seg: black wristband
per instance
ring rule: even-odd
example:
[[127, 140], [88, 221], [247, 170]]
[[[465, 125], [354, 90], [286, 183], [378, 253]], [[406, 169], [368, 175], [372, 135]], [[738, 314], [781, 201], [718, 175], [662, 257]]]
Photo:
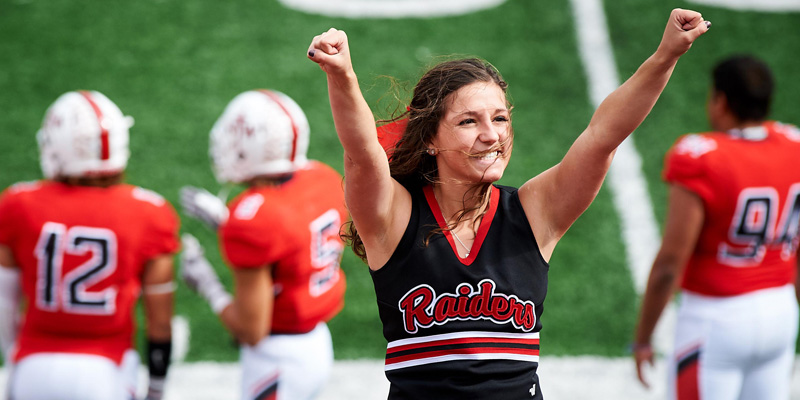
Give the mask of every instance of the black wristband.
[[172, 345], [171, 341], [154, 341], [148, 338], [147, 349], [148, 367], [150, 376], [157, 377], [165, 377], [170, 363]]

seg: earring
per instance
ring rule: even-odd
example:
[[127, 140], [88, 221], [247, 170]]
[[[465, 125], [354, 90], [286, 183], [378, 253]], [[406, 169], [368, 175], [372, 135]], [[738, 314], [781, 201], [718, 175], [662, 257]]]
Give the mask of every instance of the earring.
[[428, 154], [432, 156], [434, 156], [438, 154], [438, 150], [433, 148], [428, 148], [427, 151]]

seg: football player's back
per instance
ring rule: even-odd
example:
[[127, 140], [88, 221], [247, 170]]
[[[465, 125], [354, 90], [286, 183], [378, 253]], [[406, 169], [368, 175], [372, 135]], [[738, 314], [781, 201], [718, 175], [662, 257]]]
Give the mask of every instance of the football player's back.
[[197, 239], [190, 235], [183, 235], [182, 274], [188, 286], [202, 295], [226, 327], [241, 344], [242, 387], [241, 398], [312, 399], [321, 390], [331, 370], [333, 362], [332, 340], [326, 323], [343, 307], [345, 280], [339, 266], [344, 245], [339, 236], [340, 225], [347, 219], [341, 176], [329, 166], [306, 158], [310, 130], [306, 116], [298, 104], [286, 94], [270, 90], [252, 90], [237, 95], [228, 105], [211, 130], [210, 143], [213, 170], [219, 182], [246, 185], [246, 189], [226, 207], [221, 199], [200, 188], [184, 187], [181, 191], [181, 202], [186, 214], [200, 219], [218, 232], [223, 255], [231, 270], [235, 284], [233, 296], [223, 287]]
[[[329, 321], [343, 306], [345, 286], [344, 273], [339, 269], [344, 245], [339, 237], [339, 229], [347, 218], [342, 188], [342, 177], [330, 167], [319, 162], [311, 161], [293, 173], [292, 178], [278, 185], [251, 187], [230, 203], [230, 220], [219, 229], [225, 257], [232, 267], [247, 266], [257, 259], [256, 264], [273, 264], [272, 273], [275, 286], [281, 288], [276, 293], [271, 325], [273, 332], [294, 333], [311, 331], [319, 321]], [[252, 209], [252, 201], [257, 197], [260, 207]], [[240, 244], [246, 242], [250, 243], [249, 250]]]
[[663, 243], [654, 262], [643, 300], [633, 348], [640, 379], [643, 383], [642, 367], [647, 361], [652, 364], [654, 354], [650, 341], [655, 325], [674, 288], [681, 287], [681, 304], [678, 312], [673, 356], [669, 360], [669, 394], [678, 398], [716, 397], [758, 399], [789, 399], [791, 371], [795, 355], [798, 314], [796, 287], [798, 231], [800, 220], [800, 170], [792, 168], [800, 151], [800, 132], [793, 126], [767, 120], [774, 84], [771, 71], [764, 62], [751, 56], [733, 56], [719, 62], [712, 71], [713, 86], [705, 108], [714, 133], [686, 135], [678, 140], [666, 157], [664, 178], [670, 185], [668, 207]]
[[[136, 389], [137, 354], [133, 349], [133, 309], [142, 292], [144, 296], [149, 352], [158, 351], [168, 359], [170, 344], [170, 319], [172, 311], [172, 255], [177, 249], [178, 216], [162, 197], [152, 191], [121, 183], [128, 156], [128, 130], [132, 123], [109, 99], [97, 92], [69, 92], [58, 99], [49, 109], [38, 137], [45, 180], [18, 184], [6, 190], [0, 198], [0, 263], [4, 268], [3, 283], [22, 289], [3, 296], [5, 302], [12, 305], [0, 314], [5, 326], [14, 326], [19, 299], [24, 298], [26, 306], [21, 330], [3, 345], [7, 357], [15, 366], [11, 378], [12, 398], [39, 399], [52, 397], [57, 389], [60, 399], [123, 399]], [[166, 374], [166, 363], [151, 367], [150, 399], [160, 399]], [[36, 385], [36, 381], [45, 368], [52, 380], [63, 384]]]
[[9, 244], [22, 275], [23, 292], [29, 304], [21, 330], [15, 360], [40, 352], [61, 352], [98, 354], [120, 362], [124, 351], [132, 347], [133, 323], [132, 312], [141, 290], [141, 277], [144, 265], [154, 256], [174, 251], [177, 217], [167, 202], [155, 193], [132, 185], [118, 184], [108, 187], [77, 185], [51, 181], [43, 181], [18, 188], [11, 188], [0, 202], [0, 211], [5, 215], [1, 229], [10, 235]]

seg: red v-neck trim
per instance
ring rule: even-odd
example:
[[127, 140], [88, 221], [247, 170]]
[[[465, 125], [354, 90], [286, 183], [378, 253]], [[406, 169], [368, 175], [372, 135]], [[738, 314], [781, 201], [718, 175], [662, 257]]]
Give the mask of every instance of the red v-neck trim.
[[469, 252], [469, 257], [463, 259], [459, 254], [451, 232], [447, 230], [447, 225], [442, 212], [436, 200], [432, 186], [424, 186], [423, 191], [428, 204], [435, 217], [438, 224], [443, 229], [443, 233], [456, 257], [463, 265], [469, 266], [476, 258], [480, 250], [482, 244], [487, 235], [493, 219], [496, 213], [499, 200], [499, 190], [496, 186], [492, 185], [490, 195], [489, 208], [483, 217], [475, 238]]

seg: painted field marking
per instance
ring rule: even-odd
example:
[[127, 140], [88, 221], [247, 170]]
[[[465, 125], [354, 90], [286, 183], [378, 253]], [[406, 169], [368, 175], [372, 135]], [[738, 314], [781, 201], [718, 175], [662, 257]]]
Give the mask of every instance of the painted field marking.
[[[643, 294], [651, 266], [661, 242], [659, 228], [655, 218], [647, 188], [647, 184], [641, 168], [642, 162], [633, 142], [633, 134], [619, 147], [609, 172], [608, 181], [615, 207], [620, 218], [623, 241], [625, 245], [627, 263], [631, 272], [635, 289], [638, 294]], [[578, 36], [578, 47], [589, 85], [591, 101], [597, 108], [606, 96], [620, 85], [603, 7], [602, 0], [571, 0], [571, 4]], [[676, 310], [671, 302], [665, 310], [655, 332], [653, 343], [659, 351], [666, 353], [671, 349]]]
[[687, 0], [688, 2], [703, 5], [730, 9], [769, 12], [785, 12], [800, 11], [800, 0]]
[[507, 0], [340, 0], [336, 1], [324, 0], [279, 0], [285, 7], [313, 14], [320, 14], [328, 16], [352, 18], [419, 18], [461, 15], [498, 6]]
[[[655, 373], [651, 375], [651, 390], [644, 389], [636, 380], [631, 360], [627, 358], [610, 358], [587, 356], [570, 357], [543, 357], [539, 372], [545, 396], [547, 400], [602, 399], [627, 400], [663, 400], [666, 396], [666, 380], [659, 380], [656, 375], [666, 375], [666, 362], [657, 362]], [[239, 400], [240, 369], [237, 363], [202, 362], [178, 363], [170, 368], [164, 400]], [[369, 400], [386, 399], [390, 385], [383, 375], [383, 360], [342, 360], [336, 362], [328, 383], [316, 400]], [[792, 374], [791, 399], [800, 398], [800, 369], [795, 369]], [[141, 367], [139, 393], [143, 395], [146, 391], [147, 370]], [[5, 393], [8, 369], [0, 368], [0, 393]], [[800, 358], [796, 357], [794, 362], [800, 365]]]

